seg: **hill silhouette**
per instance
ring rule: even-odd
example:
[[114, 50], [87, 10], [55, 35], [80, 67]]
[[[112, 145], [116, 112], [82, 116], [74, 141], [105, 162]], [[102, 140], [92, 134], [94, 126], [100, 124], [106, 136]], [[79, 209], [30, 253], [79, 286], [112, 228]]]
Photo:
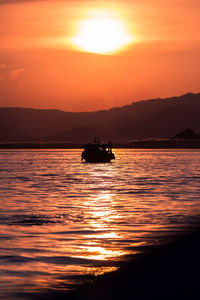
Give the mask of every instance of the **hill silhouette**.
[[177, 139], [179, 138], [180, 140], [180, 138], [185, 139], [199, 139], [200, 137], [200, 135], [196, 134], [191, 128], [186, 128], [186, 129], [180, 132], [173, 137]]
[[21, 108], [0, 108], [0, 142], [38, 141], [61, 142], [65, 141], [82, 143], [93, 140], [94, 136], [100, 136], [102, 140], [106, 141], [111, 140], [118, 143], [126, 143], [136, 138], [157, 138], [170, 137], [174, 136], [185, 128], [192, 128], [196, 132], [200, 133], [200, 121], [199, 117], [200, 107], [200, 94], [189, 93], [179, 97], [175, 97], [163, 99], [155, 99], [135, 102], [130, 105], [100, 111], [90, 112], [66, 112], [58, 110]]

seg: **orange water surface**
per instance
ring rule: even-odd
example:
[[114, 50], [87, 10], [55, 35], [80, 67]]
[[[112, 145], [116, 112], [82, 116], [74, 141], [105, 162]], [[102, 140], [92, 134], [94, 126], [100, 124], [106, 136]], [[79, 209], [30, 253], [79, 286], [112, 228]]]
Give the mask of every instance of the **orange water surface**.
[[93, 276], [116, 270], [121, 260], [127, 260], [130, 254], [138, 253], [138, 246], [144, 246], [157, 243], [162, 239], [176, 232], [183, 231], [186, 226], [194, 226], [199, 223], [200, 207], [199, 203], [200, 195], [200, 150], [122, 150], [118, 149], [114, 151], [116, 158], [115, 162], [104, 164], [90, 164], [81, 162], [81, 150], [34, 150], [0, 151], [0, 286], [0, 298], [8, 300], [17, 298], [28, 299], [30, 295], [48, 290], [65, 290], [73, 288], [74, 284], [88, 281]]

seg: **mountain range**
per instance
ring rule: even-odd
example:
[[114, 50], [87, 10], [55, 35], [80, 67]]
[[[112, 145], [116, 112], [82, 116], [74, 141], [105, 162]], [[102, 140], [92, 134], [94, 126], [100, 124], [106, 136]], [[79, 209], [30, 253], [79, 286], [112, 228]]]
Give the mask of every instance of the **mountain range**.
[[82, 143], [92, 141], [95, 136], [99, 136], [101, 140], [107, 141], [111, 140], [116, 143], [127, 143], [134, 139], [172, 137], [185, 128], [192, 128], [196, 132], [200, 133], [200, 94], [189, 93], [178, 97], [174, 97], [162, 99], [154, 99], [136, 102], [125, 106], [113, 108], [109, 110], [105, 110], [90, 112], [65, 112], [60, 110], [5, 107], [0, 108], [0, 142], [36, 141], [53, 142], [69, 142]]

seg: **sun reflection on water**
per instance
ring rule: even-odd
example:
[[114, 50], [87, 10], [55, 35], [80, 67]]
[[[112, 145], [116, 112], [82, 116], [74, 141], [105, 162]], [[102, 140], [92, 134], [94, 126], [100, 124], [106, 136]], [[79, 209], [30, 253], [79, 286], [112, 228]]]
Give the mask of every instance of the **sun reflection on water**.
[[75, 257], [91, 259], [96, 260], [106, 260], [115, 259], [127, 254], [128, 252], [124, 250], [118, 248], [114, 245], [113, 241], [121, 238], [120, 234], [115, 231], [113, 231], [110, 225], [113, 219], [117, 215], [117, 211], [113, 207], [112, 203], [114, 195], [105, 191], [103, 191], [95, 196], [90, 198], [85, 201], [83, 205], [88, 208], [86, 215], [87, 222], [84, 228], [86, 230], [93, 228], [93, 234], [86, 236], [90, 239], [91, 237], [92, 241], [85, 242], [84, 246], [79, 247], [76, 252]]

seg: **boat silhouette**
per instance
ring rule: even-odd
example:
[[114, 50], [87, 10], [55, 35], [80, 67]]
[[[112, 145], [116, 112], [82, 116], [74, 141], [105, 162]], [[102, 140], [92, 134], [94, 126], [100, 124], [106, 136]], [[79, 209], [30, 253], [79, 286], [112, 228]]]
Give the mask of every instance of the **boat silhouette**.
[[106, 163], [110, 162], [115, 159], [115, 156], [113, 152], [112, 151], [112, 144], [110, 143], [103, 143], [99, 142], [99, 137], [97, 141], [95, 137], [95, 142], [93, 143], [89, 143], [84, 145], [84, 149], [81, 156], [82, 160], [85, 160], [86, 162], [93, 163]]

